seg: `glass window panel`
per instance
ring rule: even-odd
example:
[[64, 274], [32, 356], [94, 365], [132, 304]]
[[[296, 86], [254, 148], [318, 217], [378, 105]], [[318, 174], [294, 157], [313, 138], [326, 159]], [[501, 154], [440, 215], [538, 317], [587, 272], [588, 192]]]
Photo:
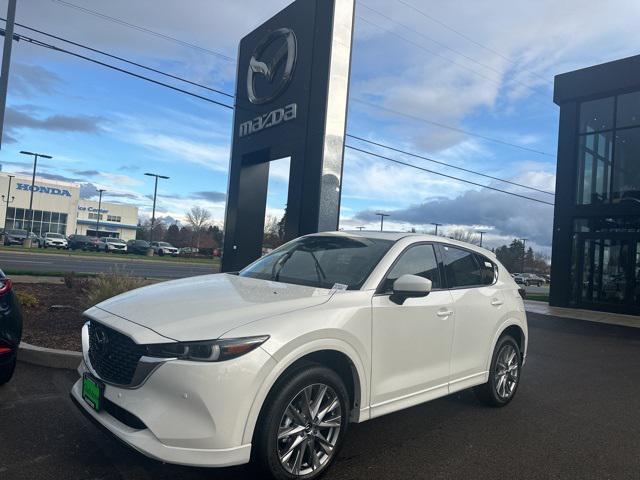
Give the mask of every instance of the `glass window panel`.
[[24, 219], [24, 209], [18, 208], [17, 208], [15, 212], [15, 217], [13, 218], [20, 220]]
[[616, 127], [622, 127], [636, 126], [640, 125], [640, 91], [618, 96], [617, 114]]
[[7, 210], [7, 218], [13, 219], [14, 217], [15, 219], [15, 208], [11, 207], [10, 206]]
[[42, 211], [34, 211], [34, 221], [41, 221], [42, 219]]
[[610, 201], [610, 187], [611, 181], [613, 142], [611, 133], [599, 133], [580, 137], [578, 168], [578, 182], [577, 203], [582, 205], [602, 203]]
[[624, 130], [618, 131], [616, 135], [614, 164], [613, 175], [613, 197], [614, 201], [628, 201], [640, 203], [640, 128]]
[[590, 133], [604, 130], [613, 129], [614, 97], [609, 97], [592, 101], [582, 103], [580, 107], [580, 116], [579, 133]]
[[59, 222], [66, 225], [67, 221], [67, 214], [65, 213], [60, 213], [60, 215]]
[[495, 264], [485, 257], [476, 253], [476, 259], [479, 265], [481, 274], [481, 280], [483, 285], [492, 285], [497, 277], [497, 268]]
[[468, 287], [482, 285], [482, 281], [480, 269], [475, 259], [474, 254], [468, 251], [448, 246], [444, 246], [445, 257], [444, 261], [446, 276], [451, 288]]
[[393, 284], [401, 275], [410, 274], [420, 276], [428, 279], [432, 281], [432, 289], [441, 288], [441, 282], [434, 250], [433, 245], [418, 245], [408, 249], [401, 257], [390, 271], [383, 286], [384, 293], [392, 292], [393, 288]]
[[49, 220], [53, 223], [58, 223], [59, 219], [59, 213], [57, 212], [52, 212], [51, 215], [51, 220]]
[[51, 218], [51, 213], [49, 212], [43, 212], [43, 222], [50, 222]]

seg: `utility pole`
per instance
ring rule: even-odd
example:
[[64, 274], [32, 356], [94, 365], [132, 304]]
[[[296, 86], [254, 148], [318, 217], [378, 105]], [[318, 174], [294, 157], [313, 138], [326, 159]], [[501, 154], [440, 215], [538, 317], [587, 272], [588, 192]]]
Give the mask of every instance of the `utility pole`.
[[380, 213], [382, 212], [377, 212], [376, 215], [379, 215], [381, 218], [381, 225], [380, 230], [382, 233], [383, 229], [384, 223], [384, 218], [390, 216], [390, 214]]
[[9, 0], [8, 2], [6, 26], [5, 27], [2, 64], [0, 74], [0, 148], [1, 150], [5, 115], [6, 103], [11, 55], [12, 43], [14, 39], [14, 30], [17, 0]]
[[483, 245], [483, 235], [488, 232], [482, 231], [478, 231], [480, 232], [476, 232], [480, 234], [480, 247], [484, 246]]
[[26, 248], [31, 248], [31, 239], [30, 234], [33, 229], [33, 196], [35, 185], [35, 180], [37, 165], [38, 158], [52, 159], [53, 157], [49, 155], [44, 154], [25, 151], [20, 151], [21, 154], [32, 156], [34, 157], [34, 163], [33, 167], [32, 180], [30, 189], [29, 218], [30, 226], [28, 230], [28, 235], [23, 244]]
[[11, 186], [12, 180], [16, 177], [12, 175], [8, 175], [9, 180], [6, 198], [5, 200], [5, 195], [2, 195], [2, 200], [6, 202], [5, 212], [4, 219], [4, 223], [3, 227], [6, 228], [8, 211], [9, 204], [13, 202], [15, 198], [15, 196], [10, 196]]
[[523, 248], [522, 267], [522, 273], [525, 273], [525, 265], [526, 247], [526, 241], [529, 239], [524, 238], [520, 240], [523, 242]]
[[361, 226], [355, 228], [358, 229], [360, 231], [364, 230], [365, 227]]
[[99, 235], [99, 227], [101, 212], [101, 202], [103, 193], [107, 190], [103, 189], [98, 189], [99, 194], [99, 198], [98, 211], [96, 221], [96, 237], [100, 236]]
[[153, 202], [152, 216], [151, 223], [150, 238], [149, 242], [151, 243], [153, 240], [153, 236], [155, 221], [155, 215], [156, 203], [157, 193], [158, 179], [168, 179], [171, 177], [150, 173], [145, 173], [146, 177], [147, 176], [155, 177], [155, 182]]
[[436, 223], [432, 223], [430, 224], [435, 226], [435, 234], [433, 235], [437, 236], [438, 234], [438, 227], [443, 225], [444, 224]]

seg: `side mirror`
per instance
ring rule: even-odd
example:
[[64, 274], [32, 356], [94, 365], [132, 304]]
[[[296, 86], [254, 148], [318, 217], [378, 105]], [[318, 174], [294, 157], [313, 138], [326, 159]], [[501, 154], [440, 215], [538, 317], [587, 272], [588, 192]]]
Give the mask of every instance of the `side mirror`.
[[419, 298], [427, 296], [432, 291], [432, 281], [426, 278], [415, 275], [405, 274], [394, 281], [393, 288], [393, 293], [390, 298], [390, 300], [397, 304], [402, 305], [407, 298]]

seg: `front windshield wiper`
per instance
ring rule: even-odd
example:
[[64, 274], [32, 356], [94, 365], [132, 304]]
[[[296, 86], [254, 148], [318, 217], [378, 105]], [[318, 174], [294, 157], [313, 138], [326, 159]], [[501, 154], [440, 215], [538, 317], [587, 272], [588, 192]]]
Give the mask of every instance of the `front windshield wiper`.
[[308, 252], [311, 256], [314, 262], [316, 272], [320, 286], [326, 281], [326, 276], [314, 252], [310, 250], [308, 250]]
[[280, 272], [281, 272], [283, 268], [286, 263], [291, 257], [296, 250], [296, 247], [285, 254], [273, 264], [271, 275], [271, 280], [275, 281], [279, 281]]

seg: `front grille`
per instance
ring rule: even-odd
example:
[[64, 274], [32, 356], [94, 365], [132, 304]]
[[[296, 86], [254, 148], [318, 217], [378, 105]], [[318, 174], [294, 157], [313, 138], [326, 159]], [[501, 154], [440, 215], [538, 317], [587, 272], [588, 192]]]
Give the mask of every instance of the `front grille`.
[[129, 337], [99, 323], [93, 321], [89, 323], [89, 359], [93, 368], [100, 378], [107, 382], [122, 385], [128, 385], [132, 382], [138, 362], [145, 352], [145, 348], [137, 344]]

